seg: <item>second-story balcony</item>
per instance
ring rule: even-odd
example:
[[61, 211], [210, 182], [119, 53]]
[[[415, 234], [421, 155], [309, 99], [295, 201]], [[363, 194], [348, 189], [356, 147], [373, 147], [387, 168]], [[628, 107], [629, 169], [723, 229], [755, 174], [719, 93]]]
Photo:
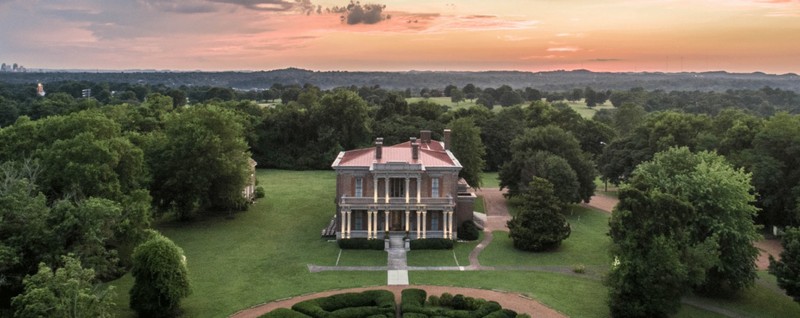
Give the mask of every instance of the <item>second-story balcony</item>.
[[408, 200], [404, 197], [377, 197], [377, 201], [374, 197], [358, 197], [342, 196], [339, 201], [339, 206], [346, 206], [352, 209], [365, 209], [388, 210], [419, 209], [419, 208], [428, 209], [443, 209], [447, 207], [453, 207], [456, 203], [450, 196], [444, 197], [421, 197], [419, 201], [414, 197], [409, 197]]

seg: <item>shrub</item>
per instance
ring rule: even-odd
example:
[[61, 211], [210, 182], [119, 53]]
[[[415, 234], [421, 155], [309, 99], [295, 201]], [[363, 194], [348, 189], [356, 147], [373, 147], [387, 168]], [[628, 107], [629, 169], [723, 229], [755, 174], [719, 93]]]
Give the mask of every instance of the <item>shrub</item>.
[[425, 290], [412, 288], [410, 289], [404, 289], [401, 293], [401, 308], [403, 312], [407, 312], [407, 308], [415, 308], [413, 307], [422, 308], [424, 305], [427, 294]]
[[468, 309], [467, 307], [467, 303], [465, 298], [462, 294], [458, 294], [453, 297], [451, 308], [459, 310]]
[[333, 295], [328, 297], [312, 299], [297, 303], [292, 308], [293, 310], [315, 318], [361, 318], [389, 314], [393, 314], [395, 310], [394, 296], [391, 292], [384, 290], [371, 290], [360, 293], [346, 293]]
[[427, 315], [419, 313], [403, 313], [402, 317], [405, 318], [429, 318]]
[[430, 250], [453, 249], [454, 241], [449, 239], [435, 238], [431, 238], [429, 239], [419, 239], [410, 241], [410, 250]]
[[440, 305], [441, 306], [448, 307], [452, 307], [452, 305], [453, 295], [449, 293], [443, 293], [441, 296], [439, 301]]
[[130, 307], [142, 317], [163, 317], [175, 315], [179, 310], [180, 300], [190, 294], [190, 288], [184, 254], [182, 250], [169, 239], [161, 235], [155, 235], [154, 237], [136, 247], [133, 253], [132, 260], [133, 266], [131, 272], [134, 279], [134, 284], [130, 291]]
[[573, 266], [572, 271], [575, 273], [582, 274], [586, 272], [586, 266], [582, 264], [578, 264]]
[[290, 309], [284, 308], [279, 308], [258, 317], [261, 318], [312, 318], [312, 317]]
[[461, 224], [458, 229], [458, 238], [462, 240], [471, 241], [479, 239], [479, 231], [478, 227], [473, 220], [467, 220]]
[[258, 198], [264, 198], [266, 195], [266, 193], [263, 187], [261, 186], [257, 186], [255, 190], [255, 197]]
[[338, 240], [338, 244], [341, 249], [353, 249], [376, 250], [383, 250], [385, 246], [383, 240], [370, 239], [362, 238], [353, 238], [349, 239], [342, 239]]
[[428, 301], [427, 304], [431, 306], [439, 306], [439, 297], [435, 295], [432, 295], [428, 297]]

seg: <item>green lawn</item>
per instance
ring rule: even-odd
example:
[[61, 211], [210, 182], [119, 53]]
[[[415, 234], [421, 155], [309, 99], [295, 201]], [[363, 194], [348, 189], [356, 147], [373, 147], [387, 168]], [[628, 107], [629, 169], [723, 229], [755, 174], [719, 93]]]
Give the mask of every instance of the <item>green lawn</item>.
[[613, 105], [608, 101], [605, 103], [591, 108], [587, 106], [584, 100], [574, 102], [566, 101], [562, 101], [570, 106], [574, 110], [579, 113], [583, 117], [589, 119], [593, 118], [594, 114], [601, 109], [614, 109]]
[[[342, 251], [333, 243], [320, 239], [320, 229], [331, 219], [334, 209], [335, 174], [330, 171], [296, 171], [259, 170], [257, 175], [267, 194], [246, 212], [236, 214], [234, 219], [215, 217], [188, 223], [162, 223], [156, 227], [183, 248], [186, 253], [193, 293], [181, 303], [187, 317], [223, 317], [257, 304], [298, 295], [333, 289], [367, 286], [380, 286], [386, 284], [386, 271], [309, 273], [307, 264], [334, 266], [339, 257], [339, 265], [386, 266], [386, 253], [381, 251]], [[423, 272], [411, 271], [410, 277], [412, 284], [432, 284], [508, 290], [525, 294], [573, 317], [605, 317], [609, 314], [605, 302], [607, 291], [596, 275], [581, 276], [542, 272], [506, 271], [450, 272], [437, 271]], [[480, 257], [482, 265], [556, 265], [571, 266], [583, 264], [601, 269], [608, 267], [607, 214], [576, 207], [568, 217], [572, 227], [572, 235], [563, 243], [558, 252], [533, 254], [514, 251], [505, 233], [495, 232], [493, 241]], [[774, 289], [775, 279], [763, 273], [759, 275], [765, 282], [731, 299], [700, 299], [704, 302], [753, 317], [800, 317], [800, 306]], [[468, 254], [478, 242], [457, 243], [453, 251], [411, 251], [408, 256], [408, 264], [414, 266], [455, 266], [454, 253], [460, 266], [468, 265]], [[128, 292], [133, 282], [130, 274], [110, 283], [116, 287], [116, 315], [120, 317], [135, 317], [128, 308]], [[684, 304], [678, 317], [719, 317]], [[484, 178], [496, 179], [496, 174], [484, 174]]]
[[618, 198], [618, 187], [615, 185], [610, 183], [606, 184], [600, 177], [596, 177], [594, 182], [596, 187], [595, 193], [600, 194], [611, 197]]
[[524, 266], [559, 265], [571, 267], [575, 265], [597, 265], [604, 269], [611, 264], [609, 253], [610, 239], [606, 234], [608, 230], [608, 214], [599, 211], [574, 205], [566, 216], [571, 226], [571, 234], [556, 251], [537, 253], [524, 252], [514, 248], [507, 232], [497, 231], [493, 232], [494, 238], [492, 242], [481, 254], [479, 258], [482, 265], [493, 266], [508, 266], [519, 265]]
[[608, 317], [609, 313], [605, 303], [607, 295], [606, 289], [599, 280], [593, 280], [570, 276], [550, 273], [511, 271], [450, 272], [427, 272], [411, 271], [409, 275], [410, 284], [423, 284], [505, 290], [520, 293], [528, 296], [572, 317]]
[[474, 211], [485, 214], [485, 207], [484, 200], [482, 196], [477, 196], [474, 202]]
[[482, 172], [481, 175], [481, 183], [482, 183], [481, 187], [487, 189], [499, 189], [499, 184], [500, 182], [499, 177], [499, 173], [497, 172]]
[[462, 108], [467, 108], [475, 106], [484, 107], [475, 103], [477, 99], [469, 100], [465, 100], [461, 102], [457, 103], [453, 103], [450, 97], [433, 97], [429, 98], [415, 97], [410, 98], [406, 98], [406, 100], [409, 104], [420, 101], [425, 100], [438, 104], [442, 105], [447, 106], [449, 110], [454, 110]]
[[[258, 170], [259, 184], [265, 188], [268, 197], [258, 201], [249, 211], [237, 214], [235, 219], [215, 218], [183, 224], [162, 224], [157, 228], [185, 250], [193, 292], [183, 303], [187, 317], [224, 317], [244, 308], [272, 300], [324, 290], [386, 284], [386, 272], [335, 272], [309, 273], [306, 264], [335, 265], [339, 250], [336, 244], [320, 240], [320, 231], [332, 217], [335, 209], [333, 201], [336, 175], [331, 171], [270, 171]], [[386, 265], [386, 253], [379, 251], [344, 251], [339, 265]], [[128, 317], [134, 316], [128, 309], [128, 291], [132, 283], [130, 275], [111, 283], [118, 288], [117, 316]]]
[[452, 251], [448, 250], [444, 251], [440, 250], [412, 250], [407, 253], [407, 264], [410, 266], [469, 266], [469, 254], [482, 239], [484, 234], [481, 232], [478, 240], [470, 242], [457, 242]]

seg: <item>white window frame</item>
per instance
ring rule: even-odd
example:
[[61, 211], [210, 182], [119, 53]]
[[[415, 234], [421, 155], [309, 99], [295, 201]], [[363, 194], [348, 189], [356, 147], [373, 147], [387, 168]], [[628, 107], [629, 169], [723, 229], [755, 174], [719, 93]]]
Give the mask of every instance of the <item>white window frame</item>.
[[355, 180], [355, 197], [363, 197], [363, 178], [359, 177], [356, 177]]
[[431, 181], [431, 197], [434, 198], [438, 198], [440, 189], [439, 190], [440, 184], [440, 182], [438, 177], [436, 178], [432, 178]]

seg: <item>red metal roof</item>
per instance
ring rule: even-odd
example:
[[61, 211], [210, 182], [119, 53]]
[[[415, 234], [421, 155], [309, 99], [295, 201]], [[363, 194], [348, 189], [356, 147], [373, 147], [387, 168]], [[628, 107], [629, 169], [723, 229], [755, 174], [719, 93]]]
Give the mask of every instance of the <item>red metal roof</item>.
[[421, 164], [428, 167], [452, 167], [456, 166], [454, 162], [438, 141], [433, 141], [428, 144], [420, 143], [419, 158], [413, 161], [410, 141], [391, 146], [384, 146], [382, 150], [382, 157], [379, 161], [375, 159], [375, 147], [345, 151], [337, 166], [343, 167], [348, 166], [370, 166], [374, 163], [403, 162], [408, 163]]

